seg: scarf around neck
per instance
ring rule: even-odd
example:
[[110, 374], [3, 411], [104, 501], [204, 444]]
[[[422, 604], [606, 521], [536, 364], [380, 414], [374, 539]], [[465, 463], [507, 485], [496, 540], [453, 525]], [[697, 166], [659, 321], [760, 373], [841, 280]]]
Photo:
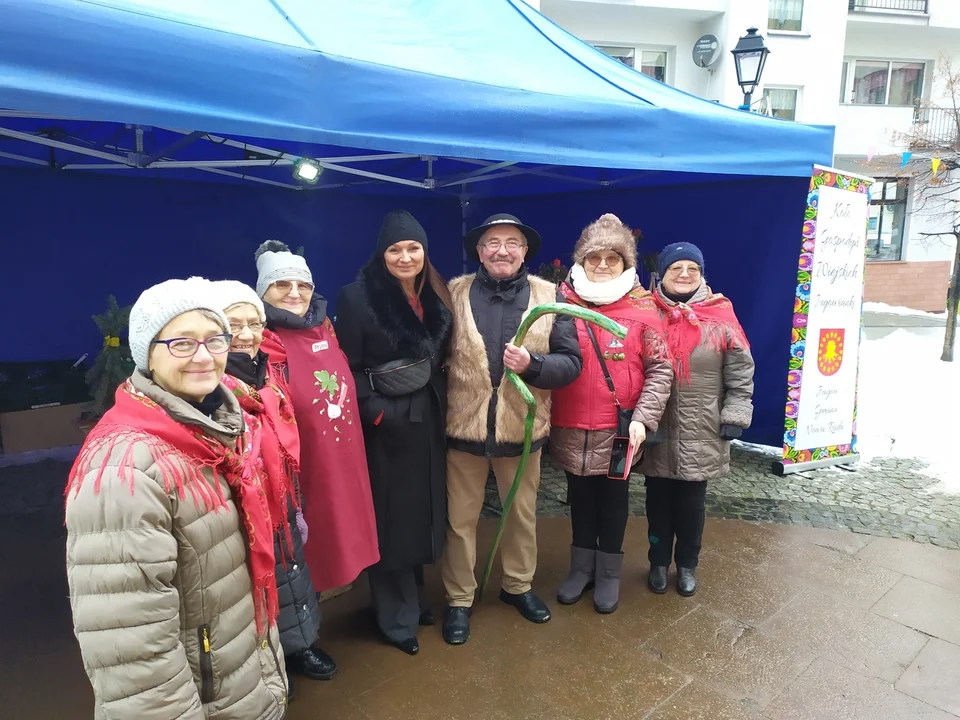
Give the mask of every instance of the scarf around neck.
[[734, 348], [749, 349], [749, 344], [742, 328], [734, 312], [732, 302], [721, 294], [715, 294], [704, 284], [692, 296], [689, 303], [670, 301], [659, 284], [654, 293], [654, 300], [662, 312], [664, 329], [670, 353], [673, 359], [675, 374], [679, 383], [690, 383], [690, 355], [700, 344], [708, 344], [721, 354]]
[[[299, 472], [300, 456], [300, 439], [292, 405], [283, 392], [272, 380], [270, 372], [260, 388], [230, 374], [224, 375], [222, 382], [235, 396], [243, 410], [259, 420], [264, 427], [261, 443], [261, 454], [263, 462], [263, 483], [274, 531], [282, 532], [288, 548], [292, 553], [293, 545], [287, 515], [288, 502], [292, 502], [296, 507], [300, 507], [299, 494], [296, 490], [296, 478]], [[262, 364], [266, 365], [266, 355]]]
[[606, 282], [595, 282], [588, 279], [584, 269], [580, 264], [574, 264], [570, 272], [572, 286], [580, 298], [595, 305], [607, 305], [621, 299], [635, 287], [637, 280], [635, 268], [628, 268], [618, 277]]
[[[219, 481], [221, 475], [231, 488], [239, 516], [242, 520], [248, 545], [257, 632], [262, 636], [276, 621], [279, 605], [276, 585], [272, 525], [270, 510], [263, 492], [258, 464], [262, 433], [260, 420], [244, 414], [244, 429], [236, 447], [225, 446], [198, 426], [177, 421], [160, 405], [135, 388], [130, 379], [116, 390], [115, 403], [90, 432], [69, 474], [65, 495], [77, 494], [88, 475], [95, 470], [94, 493], [99, 493], [107, 461], [116, 449], [123, 450], [116, 471], [121, 482], [127, 484], [132, 496], [136, 472], [135, 449], [145, 447], [162, 475], [165, 493], [175, 493], [182, 502], [189, 496], [196, 506], [214, 512], [222, 511], [227, 505]], [[212, 483], [202, 474], [207, 468], [214, 474]]]

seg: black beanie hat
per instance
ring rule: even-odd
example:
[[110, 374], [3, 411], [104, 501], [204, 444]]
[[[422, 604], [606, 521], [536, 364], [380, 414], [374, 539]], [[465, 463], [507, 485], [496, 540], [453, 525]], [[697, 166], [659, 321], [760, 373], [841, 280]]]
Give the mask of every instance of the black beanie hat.
[[408, 212], [404, 210], [395, 210], [387, 213], [384, 218], [378, 235], [377, 252], [381, 255], [392, 245], [398, 242], [410, 240], [420, 243], [426, 253], [428, 243], [426, 233], [418, 221]]

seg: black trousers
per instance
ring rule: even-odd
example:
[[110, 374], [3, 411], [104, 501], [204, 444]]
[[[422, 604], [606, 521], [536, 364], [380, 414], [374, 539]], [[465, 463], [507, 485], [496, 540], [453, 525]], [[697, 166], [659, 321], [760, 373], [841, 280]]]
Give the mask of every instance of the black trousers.
[[377, 622], [383, 634], [392, 641], [402, 641], [416, 638], [422, 608], [426, 607], [423, 598], [423, 566], [418, 566], [393, 570], [384, 570], [375, 565], [367, 570]]
[[597, 549], [604, 553], [621, 554], [629, 510], [629, 480], [614, 480], [604, 476], [580, 476], [567, 472], [573, 536], [573, 546], [585, 549]]
[[655, 477], [647, 477], [645, 481], [646, 489], [646, 513], [648, 521], [648, 537], [650, 545], [648, 555], [651, 565], [670, 566], [672, 555], [678, 567], [689, 568], [697, 567], [701, 547], [705, 516], [705, 500], [707, 481], [696, 482]]

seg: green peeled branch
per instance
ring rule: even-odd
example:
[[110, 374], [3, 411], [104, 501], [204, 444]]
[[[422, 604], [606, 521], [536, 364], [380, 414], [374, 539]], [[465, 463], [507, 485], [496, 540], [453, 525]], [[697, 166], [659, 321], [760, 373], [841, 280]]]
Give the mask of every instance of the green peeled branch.
[[[520, 393], [527, 406], [527, 412], [525, 420], [523, 449], [513, 483], [503, 505], [495, 536], [486, 560], [478, 592], [478, 598], [482, 596], [488, 583], [494, 561], [504, 529], [529, 458], [532, 441], [532, 435], [537, 406], [536, 399], [522, 379], [515, 373], [508, 369], [505, 374], [507, 378]], [[575, 305], [559, 303], [548, 303], [534, 307], [520, 325], [513, 343], [517, 346], [521, 346], [527, 332], [534, 322], [544, 315], [550, 314], [567, 315], [597, 325], [620, 339], [626, 338], [627, 329], [600, 313]]]

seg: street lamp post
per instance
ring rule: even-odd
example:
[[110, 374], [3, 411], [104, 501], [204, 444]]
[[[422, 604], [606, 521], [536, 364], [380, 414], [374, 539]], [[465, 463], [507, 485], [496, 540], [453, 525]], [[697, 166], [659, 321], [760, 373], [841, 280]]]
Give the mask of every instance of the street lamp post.
[[744, 95], [743, 105], [739, 109], [746, 110], [750, 109], [753, 93], [760, 82], [766, 59], [771, 51], [765, 46], [763, 38], [755, 27], [747, 29], [747, 35], [740, 37], [736, 47], [730, 51], [734, 56], [738, 82]]

